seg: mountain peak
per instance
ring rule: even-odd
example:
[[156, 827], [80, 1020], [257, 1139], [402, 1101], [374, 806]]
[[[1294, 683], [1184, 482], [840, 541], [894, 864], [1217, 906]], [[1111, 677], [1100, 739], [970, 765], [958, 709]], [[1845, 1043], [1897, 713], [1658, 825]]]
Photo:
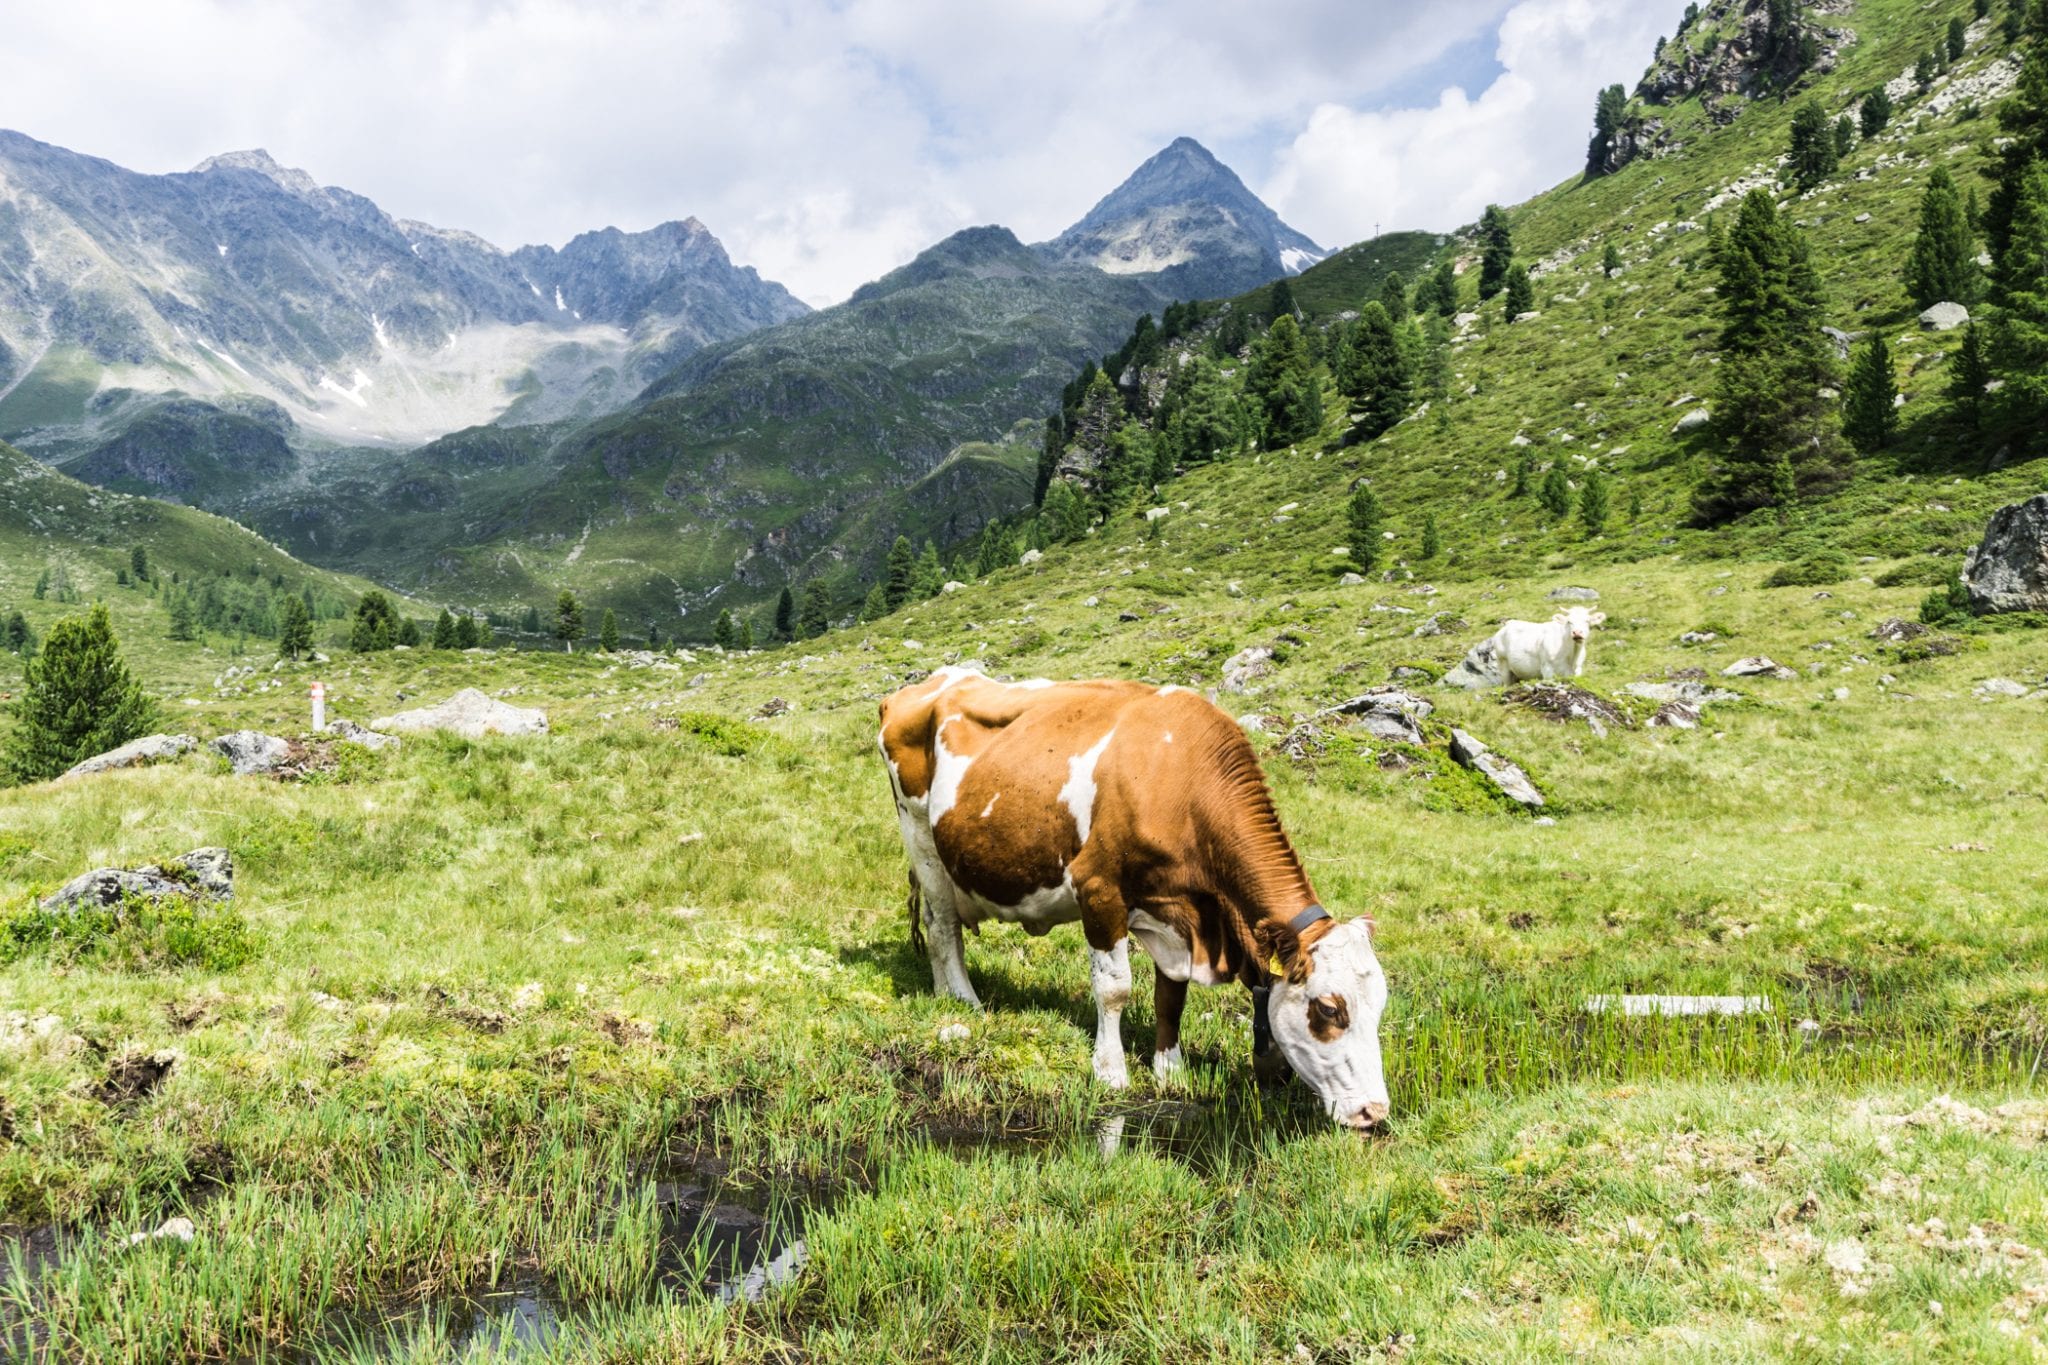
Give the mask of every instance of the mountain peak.
[[232, 170], [252, 172], [271, 180], [282, 188], [295, 193], [316, 192], [320, 187], [306, 171], [284, 166], [263, 149], [255, 148], [228, 152], [208, 157], [192, 169], [194, 174], [204, 174], [215, 171]]
[[1041, 249], [1056, 260], [1088, 264], [1115, 274], [1157, 273], [1167, 276], [1171, 291], [1190, 297], [1229, 295], [1304, 268], [1326, 254], [1313, 241], [1284, 222], [1245, 185], [1236, 173], [1194, 138], [1182, 135], [1149, 158], [1079, 221]]

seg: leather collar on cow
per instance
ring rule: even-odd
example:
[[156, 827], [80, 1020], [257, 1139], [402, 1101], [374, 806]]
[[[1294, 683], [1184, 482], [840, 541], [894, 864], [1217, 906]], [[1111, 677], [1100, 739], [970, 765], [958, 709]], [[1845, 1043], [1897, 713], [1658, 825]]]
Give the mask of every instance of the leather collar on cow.
[[1332, 918], [1319, 904], [1312, 904], [1289, 920], [1289, 926], [1294, 933], [1298, 935], [1305, 931], [1309, 926], [1319, 920]]

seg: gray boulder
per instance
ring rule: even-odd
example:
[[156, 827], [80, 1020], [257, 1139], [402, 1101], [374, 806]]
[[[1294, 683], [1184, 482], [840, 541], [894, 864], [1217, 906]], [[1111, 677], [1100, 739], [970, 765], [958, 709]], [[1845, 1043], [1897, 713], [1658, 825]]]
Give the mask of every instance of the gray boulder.
[[143, 766], [175, 758], [198, 747], [198, 739], [188, 735], [156, 734], [137, 739], [105, 753], [86, 759], [62, 774], [64, 779], [130, 767]]
[[1686, 730], [1697, 729], [1702, 715], [1698, 706], [1674, 700], [1664, 704], [1651, 716], [1647, 723], [1649, 728], [1665, 728]]
[[1434, 704], [1401, 688], [1382, 685], [1317, 713], [1324, 717], [1340, 716], [1354, 717], [1376, 738], [1386, 742], [1422, 745], [1425, 739], [1418, 723], [1433, 712]]
[[1481, 690], [1504, 685], [1505, 680], [1499, 662], [1496, 658], [1492, 637], [1472, 647], [1465, 659], [1440, 679], [1445, 685], [1471, 690]]
[[1969, 321], [1970, 314], [1965, 306], [1952, 302], [1938, 302], [1920, 313], [1918, 320], [1924, 330], [1945, 332], [1956, 328]]
[[1554, 601], [1595, 602], [1601, 598], [1597, 590], [1586, 587], [1562, 587], [1552, 590], [1548, 595], [1549, 599]]
[[1723, 677], [1770, 677], [1782, 680], [1789, 680], [1798, 676], [1793, 670], [1781, 666], [1764, 656], [1751, 656], [1740, 659], [1723, 670]]
[[1491, 752], [1486, 745], [1462, 730], [1454, 729], [1450, 753], [1453, 759], [1463, 766], [1484, 775], [1510, 799], [1528, 808], [1541, 808], [1545, 803], [1544, 798], [1523, 770], [1508, 760]]
[[420, 708], [373, 720], [370, 729], [381, 732], [421, 732], [441, 730], [474, 739], [489, 734], [514, 735], [547, 734], [548, 720], [541, 710], [516, 707], [494, 699], [475, 689], [466, 688], [436, 706]]
[[241, 730], [215, 738], [209, 747], [229, 760], [235, 775], [260, 775], [275, 771], [289, 759], [292, 747], [283, 739], [252, 730]]
[[1962, 575], [1974, 611], [1984, 613], [2048, 610], [2048, 492], [1999, 509], [1992, 515], [1981, 543], [1967, 555]]
[[1266, 646], [1251, 646], [1232, 656], [1222, 667], [1222, 685], [1225, 690], [1233, 692], [1249, 691], [1255, 682], [1272, 675], [1274, 650]]
[[1728, 690], [1710, 687], [1705, 683], [1690, 678], [1666, 682], [1637, 682], [1626, 684], [1620, 690], [1626, 694], [1665, 705], [1677, 704], [1696, 710], [1717, 702], [1740, 700], [1740, 694]]
[[398, 748], [403, 742], [395, 736], [380, 733], [347, 718], [334, 718], [328, 722], [326, 733], [346, 742], [354, 743], [375, 751]]
[[1699, 407], [1689, 411], [1679, 418], [1672, 430], [1674, 434], [1681, 434], [1693, 431], [1706, 426], [1711, 420], [1711, 413], [1707, 408]]
[[135, 869], [103, 868], [84, 873], [42, 900], [44, 910], [74, 910], [118, 905], [128, 895], [152, 899], [178, 898], [202, 902], [224, 902], [232, 898], [233, 867], [230, 853], [226, 848], [210, 847], [195, 850], [161, 865], [154, 864]]

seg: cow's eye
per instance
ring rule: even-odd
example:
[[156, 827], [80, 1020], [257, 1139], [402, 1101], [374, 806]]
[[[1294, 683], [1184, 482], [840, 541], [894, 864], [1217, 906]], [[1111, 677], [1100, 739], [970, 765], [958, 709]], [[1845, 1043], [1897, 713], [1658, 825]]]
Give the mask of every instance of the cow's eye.
[[1345, 1030], [1349, 1024], [1348, 1004], [1342, 996], [1330, 995], [1309, 1000], [1309, 1024], [1312, 1035], [1319, 1041], [1331, 1041]]

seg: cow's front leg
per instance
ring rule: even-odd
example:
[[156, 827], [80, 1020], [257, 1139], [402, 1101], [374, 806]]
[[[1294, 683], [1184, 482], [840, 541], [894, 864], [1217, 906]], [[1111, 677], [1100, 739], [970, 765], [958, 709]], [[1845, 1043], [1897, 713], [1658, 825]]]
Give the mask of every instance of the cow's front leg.
[[1155, 1011], [1156, 1027], [1155, 1050], [1152, 1064], [1156, 1079], [1163, 1084], [1185, 1080], [1187, 1070], [1179, 1044], [1182, 1017], [1187, 997], [1188, 983], [1169, 976], [1155, 965]]
[[1099, 1082], [1113, 1090], [1128, 1086], [1128, 1074], [1121, 1041], [1120, 1023], [1122, 1011], [1129, 1002], [1132, 988], [1128, 937], [1120, 937], [1108, 951], [1090, 948], [1091, 980], [1097, 1012], [1097, 1027], [1093, 1060], [1094, 1075]]

